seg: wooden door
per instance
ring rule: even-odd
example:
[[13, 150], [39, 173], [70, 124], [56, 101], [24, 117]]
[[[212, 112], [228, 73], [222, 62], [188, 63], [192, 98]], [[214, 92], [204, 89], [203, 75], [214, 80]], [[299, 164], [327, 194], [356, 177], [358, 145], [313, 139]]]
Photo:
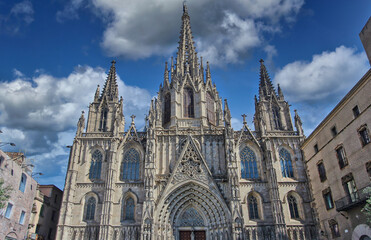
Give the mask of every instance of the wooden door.
[[194, 240], [206, 240], [206, 232], [204, 231], [194, 231]]
[[193, 232], [189, 231], [179, 231], [179, 239], [182, 240], [191, 240], [191, 233]]

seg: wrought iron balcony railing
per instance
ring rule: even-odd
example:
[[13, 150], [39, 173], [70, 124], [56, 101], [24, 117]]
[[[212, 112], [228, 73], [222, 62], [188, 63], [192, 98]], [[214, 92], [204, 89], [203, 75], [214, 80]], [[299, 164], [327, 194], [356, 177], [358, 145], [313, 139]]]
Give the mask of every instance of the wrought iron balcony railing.
[[350, 209], [361, 204], [366, 201], [366, 200], [370, 195], [370, 193], [364, 191], [368, 186], [344, 197], [339, 199], [340, 200], [335, 201], [336, 209], [338, 211], [345, 211]]

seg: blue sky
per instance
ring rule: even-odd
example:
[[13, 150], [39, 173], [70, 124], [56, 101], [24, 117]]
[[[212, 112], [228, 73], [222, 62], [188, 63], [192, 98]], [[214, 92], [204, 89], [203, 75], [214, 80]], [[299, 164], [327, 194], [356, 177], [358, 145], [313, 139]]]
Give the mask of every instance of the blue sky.
[[[43, 184], [54, 184], [63, 188], [68, 158], [68, 150], [65, 146], [72, 144], [76, 124], [82, 110], [87, 111], [87, 106], [93, 99], [94, 92], [97, 84], [103, 85], [112, 59], [117, 59], [116, 67], [119, 78], [119, 91], [124, 99], [124, 113], [127, 119], [132, 114], [137, 115], [136, 122], [138, 128], [142, 128], [144, 115], [148, 110], [150, 99], [156, 95], [159, 85], [163, 80], [164, 62], [175, 56], [181, 23], [182, 1], [166, 0], [144, 0], [132, 1], [98, 0], [0, 1], [0, 128], [3, 132], [0, 136], [0, 141], [16, 142], [17, 148], [3, 147], [3, 150], [24, 151], [29, 158], [34, 160], [36, 166], [35, 171], [45, 173], [36, 180]], [[248, 114], [249, 127], [253, 128], [252, 119], [254, 112], [254, 95], [258, 93], [259, 71], [259, 59], [263, 57], [273, 82], [280, 85], [293, 110], [297, 109], [302, 119], [305, 135], [309, 134], [370, 67], [358, 35], [370, 16], [371, 4], [368, 0], [346, 1], [262, 0], [187, 0], [193, 34], [199, 56], [210, 62], [212, 78], [222, 98], [227, 98], [232, 112], [234, 129], [241, 128], [241, 114]]]

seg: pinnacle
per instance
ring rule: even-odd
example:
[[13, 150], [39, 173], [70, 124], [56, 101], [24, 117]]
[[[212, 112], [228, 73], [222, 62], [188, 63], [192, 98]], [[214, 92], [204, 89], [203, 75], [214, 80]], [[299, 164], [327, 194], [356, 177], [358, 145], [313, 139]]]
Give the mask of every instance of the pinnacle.
[[[264, 60], [262, 59], [260, 59], [260, 74], [259, 93], [260, 100], [262, 97], [266, 97], [272, 95], [272, 94], [276, 95], [276, 93], [270, 78], [266, 68], [264, 64]], [[264, 96], [261, 96], [262, 95]]]
[[106, 80], [102, 94], [100, 98], [101, 99], [105, 96], [109, 97], [108, 98], [108, 100], [118, 100], [118, 89], [116, 73], [115, 65], [116, 61], [114, 60], [110, 63], [113, 65], [111, 65], [109, 73]]

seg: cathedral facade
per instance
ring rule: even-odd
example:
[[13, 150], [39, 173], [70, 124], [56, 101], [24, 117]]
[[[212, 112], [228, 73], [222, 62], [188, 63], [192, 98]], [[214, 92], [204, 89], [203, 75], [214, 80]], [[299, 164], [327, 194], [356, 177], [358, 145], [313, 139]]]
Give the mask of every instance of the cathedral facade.
[[222, 100], [212, 80], [209, 64], [204, 65], [197, 55], [193, 40], [187, 6], [184, 4], [179, 45], [176, 61], [171, 61], [170, 68], [166, 64], [163, 82], [160, 87], [157, 98], [151, 101], [144, 131], [138, 131], [135, 125], [135, 116], [130, 117], [128, 130], [124, 131], [126, 119], [123, 114], [123, 99], [119, 97], [114, 60], [103, 89], [97, 89], [86, 120], [83, 113], [79, 119], [76, 135], [71, 149], [56, 240], [83, 239], [101, 240], [126, 239], [189, 239], [195, 240], [208, 239], [318, 239], [314, 214], [310, 204], [311, 200], [300, 145], [304, 138], [300, 117], [295, 113], [293, 125], [289, 107], [279, 86], [276, 91], [270, 79], [263, 61], [260, 61], [260, 74], [259, 93], [255, 100], [254, 132], [249, 128], [244, 115], [243, 128], [236, 131], [231, 127], [231, 114], [226, 100]]

